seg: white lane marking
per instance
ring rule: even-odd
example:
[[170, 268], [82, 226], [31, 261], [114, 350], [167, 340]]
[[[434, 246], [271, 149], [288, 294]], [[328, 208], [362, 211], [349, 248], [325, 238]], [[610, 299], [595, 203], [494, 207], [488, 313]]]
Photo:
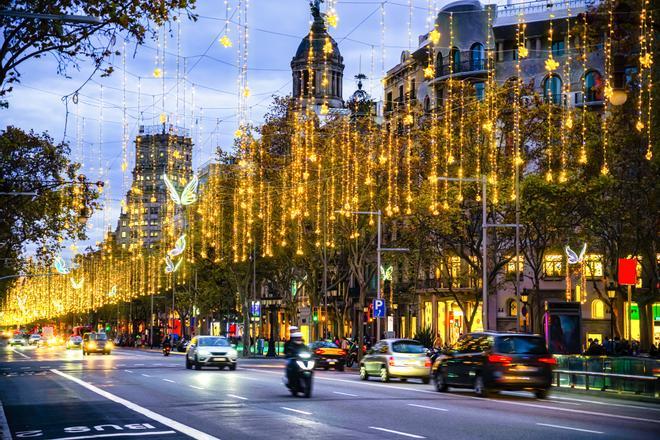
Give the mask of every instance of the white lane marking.
[[[582, 404], [581, 403], [571, 402], [555, 402], [559, 404], [573, 405], [578, 406], [582, 406]], [[547, 402], [547, 401], [540, 399], [536, 399], [537, 402]]]
[[140, 363], [136, 363], [138, 364], [134, 364], [134, 366], [143, 366], [146, 364]]
[[279, 407], [282, 409], [293, 412], [305, 415], [311, 415], [314, 413], [304, 411], [282, 406], [283, 407]]
[[200, 390], [204, 390], [206, 388], [196, 386], [194, 385], [189, 385], [189, 387]]
[[141, 376], [148, 377], [153, 377], [151, 375], [145, 374], [144, 373], [140, 375], [143, 375]]
[[31, 368], [29, 367], [22, 367], [19, 369], [25, 370]]
[[176, 431], [170, 431], [149, 432], [135, 433], [121, 433], [103, 434], [87, 435], [83, 436], [63, 437], [50, 440], [74, 440], [83, 439], [102, 438], [130, 436], [140, 436], [155, 435], [176, 434]]
[[354, 397], [358, 397], [358, 395], [349, 393], [334, 391], [332, 392], [335, 394], [347, 396]]
[[129, 373], [133, 373], [133, 371], [131, 370], [124, 370], [124, 371]]
[[76, 383], [91, 391], [147, 417], [173, 429], [199, 440], [219, 440], [218, 438], [210, 435], [157, 413], [110, 393], [82, 380], [68, 374], [62, 372], [56, 369], [51, 369], [50, 371]]
[[232, 394], [227, 394], [227, 396], [235, 398], [241, 400], [247, 400], [249, 399], [241, 396], [240, 396]]
[[175, 383], [175, 381], [168, 379], [161, 379], [164, 381], [171, 383]]
[[[452, 397], [458, 397], [466, 399], [471, 399], [481, 401], [488, 401], [497, 403], [547, 409], [555, 411], [561, 411], [577, 413], [621, 419], [655, 423], [660, 423], [660, 420], [642, 418], [615, 414], [598, 412], [541, 405], [497, 399], [485, 399], [481, 397], [463, 395], [452, 392]], [[436, 391], [431, 391], [407, 387], [391, 386], [383, 384], [355, 381], [317, 376], [317, 380], [323, 380], [349, 383], [354, 385], [371, 386], [382, 388], [386, 388], [390, 390], [402, 390], [439, 395]], [[246, 368], [245, 370], [254, 371], [269, 374], [281, 375], [281, 373]], [[626, 405], [615, 405], [617, 406], [630, 407]]]
[[660, 408], [655, 408], [646, 406], [621, 404], [595, 401], [582, 399], [571, 398], [555, 396], [549, 396], [550, 399], [571, 401], [576, 402], [590, 403], [595, 404], [609, 406], [640, 409], [655, 411], [660, 411]]
[[435, 407], [423, 405], [415, 404], [408, 404], [408, 406], [416, 407], [421, 408], [429, 409], [434, 410], [447, 412], [448, 410], [444, 408]]
[[605, 432], [598, 431], [579, 428], [565, 426], [559, 425], [540, 423], [535, 423], [539, 426], [542, 426], [568, 430], [598, 434], [602, 434]]
[[379, 427], [369, 426], [369, 429], [372, 429], [390, 433], [399, 435], [412, 438], [422, 439], [426, 438], [426, 437], [414, 434], [407, 433]]
[[31, 358], [23, 353], [18, 351], [14, 348], [11, 348], [11, 352], [12, 350], [13, 352], [18, 354], [23, 357], [28, 359], [32, 359]]

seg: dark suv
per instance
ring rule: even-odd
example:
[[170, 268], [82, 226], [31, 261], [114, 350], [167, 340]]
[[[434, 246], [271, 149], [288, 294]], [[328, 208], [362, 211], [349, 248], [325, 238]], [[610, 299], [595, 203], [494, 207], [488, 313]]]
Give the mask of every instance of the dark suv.
[[508, 390], [526, 390], [533, 391], [537, 398], [545, 398], [552, 382], [552, 369], [556, 364], [556, 360], [549, 354], [543, 338], [537, 335], [502, 332], [469, 333], [461, 337], [454, 348], [439, 356], [433, 364], [432, 374], [437, 391], [446, 391], [448, 386], [473, 388], [478, 396], [486, 397], [491, 391]]

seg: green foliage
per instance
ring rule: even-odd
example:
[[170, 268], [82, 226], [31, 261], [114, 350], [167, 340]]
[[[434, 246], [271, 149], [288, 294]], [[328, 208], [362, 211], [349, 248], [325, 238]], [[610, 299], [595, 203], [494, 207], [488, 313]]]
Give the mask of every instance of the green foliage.
[[[11, 84], [18, 81], [20, 76], [19, 67], [28, 60], [41, 58], [51, 53], [58, 61], [58, 73], [65, 74], [69, 66], [78, 67], [78, 62], [84, 59], [92, 59], [97, 69], [101, 68], [104, 60], [113, 53], [113, 45], [125, 38], [141, 45], [149, 35], [153, 35], [155, 29], [152, 25], [162, 25], [177, 19], [177, 11], [181, 11], [191, 19], [197, 19], [192, 13], [196, 0], [120, 0], [116, 1], [98, 0], [57, 0], [51, 1], [31, 0], [2, 1], [0, 8], [24, 13], [29, 17], [0, 16], [0, 26], [3, 30], [3, 44], [0, 48], [0, 98], [11, 91]], [[74, 15], [97, 19], [97, 23], [85, 24], [64, 18], [59, 20], [38, 18], [33, 16], [43, 14], [61, 16]], [[112, 67], [103, 68], [105, 74], [111, 74]]]
[[414, 339], [420, 342], [424, 347], [429, 348], [433, 346], [434, 339], [431, 327], [429, 326], [418, 330], [414, 337]]
[[82, 210], [88, 217], [97, 206], [95, 201], [99, 195], [95, 184], [82, 185], [78, 174], [79, 164], [71, 162], [68, 157], [70, 147], [65, 143], [54, 145], [53, 140], [48, 134], [27, 133], [18, 128], [10, 127], [0, 133], [0, 193], [28, 193], [37, 192], [36, 196], [0, 194], [0, 258], [7, 259], [1, 269], [7, 273], [14, 273], [18, 264], [17, 260], [26, 250], [26, 245], [37, 245], [36, 253], [38, 257], [48, 254], [59, 247], [58, 237], [65, 239], [85, 239], [85, 225], [79, 221]]

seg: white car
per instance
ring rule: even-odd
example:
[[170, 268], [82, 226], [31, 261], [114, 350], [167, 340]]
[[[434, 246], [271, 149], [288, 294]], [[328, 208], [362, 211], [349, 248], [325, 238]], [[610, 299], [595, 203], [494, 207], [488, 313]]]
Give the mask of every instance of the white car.
[[38, 334], [31, 334], [28, 340], [28, 344], [31, 345], [38, 345], [39, 341], [41, 340], [41, 336]]

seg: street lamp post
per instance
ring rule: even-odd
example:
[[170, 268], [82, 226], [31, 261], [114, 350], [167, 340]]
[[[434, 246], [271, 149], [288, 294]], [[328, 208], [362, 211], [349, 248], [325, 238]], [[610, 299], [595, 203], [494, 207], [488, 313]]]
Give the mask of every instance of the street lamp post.
[[527, 334], [527, 318], [528, 312], [527, 308], [528, 304], [528, 293], [527, 289], [523, 289], [523, 290], [520, 296], [520, 299], [523, 305], [523, 307], [521, 313], [523, 316], [523, 332]]
[[616, 296], [616, 289], [614, 283], [610, 283], [609, 287], [607, 290], [607, 295], [609, 300], [610, 310], [610, 337], [613, 342], [614, 336], [614, 304]]

